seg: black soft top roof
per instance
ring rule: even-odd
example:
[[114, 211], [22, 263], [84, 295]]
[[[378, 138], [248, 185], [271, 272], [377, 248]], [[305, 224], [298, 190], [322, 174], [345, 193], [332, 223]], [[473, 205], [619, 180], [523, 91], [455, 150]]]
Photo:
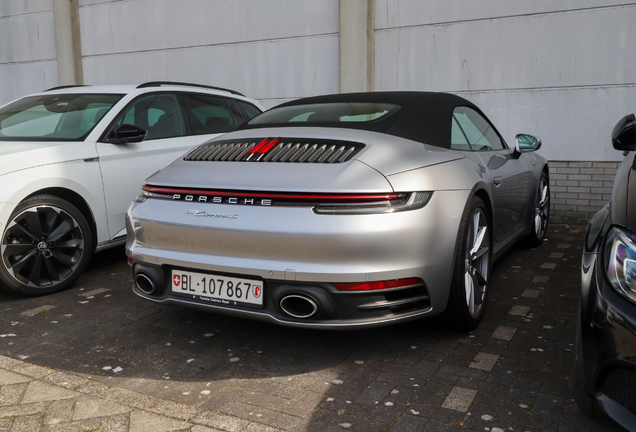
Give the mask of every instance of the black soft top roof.
[[301, 122], [256, 125], [252, 126], [246, 124], [245, 128], [268, 127], [331, 127], [366, 130], [388, 134], [443, 148], [450, 148], [452, 120], [452, 115], [455, 108], [459, 106], [469, 107], [482, 114], [481, 110], [472, 103], [461, 97], [449, 93], [427, 92], [406, 92], [377, 92], [332, 94], [299, 99], [281, 104], [274, 108], [299, 105], [346, 102], [350, 103], [357, 102], [386, 103], [399, 105], [400, 109], [392, 114], [374, 121], [364, 122], [314, 123], [299, 123]]

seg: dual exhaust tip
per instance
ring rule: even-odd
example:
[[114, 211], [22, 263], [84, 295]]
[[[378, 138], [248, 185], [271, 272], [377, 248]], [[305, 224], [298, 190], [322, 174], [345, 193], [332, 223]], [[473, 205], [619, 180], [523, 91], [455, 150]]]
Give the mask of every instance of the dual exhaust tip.
[[[301, 319], [308, 319], [318, 314], [319, 310], [318, 302], [308, 295], [300, 294], [289, 294], [282, 297], [280, 301], [280, 307], [284, 313], [294, 318]], [[135, 285], [140, 291], [147, 295], [152, 295], [157, 293], [158, 289], [157, 285], [151, 276], [143, 272], [138, 272], [135, 277]]]

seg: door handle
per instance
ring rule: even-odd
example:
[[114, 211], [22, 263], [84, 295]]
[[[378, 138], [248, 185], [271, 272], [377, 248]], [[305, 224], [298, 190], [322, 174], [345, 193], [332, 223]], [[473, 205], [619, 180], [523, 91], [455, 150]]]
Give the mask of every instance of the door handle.
[[503, 178], [498, 176], [493, 178], [493, 182], [495, 186], [495, 187], [499, 187], [503, 181]]

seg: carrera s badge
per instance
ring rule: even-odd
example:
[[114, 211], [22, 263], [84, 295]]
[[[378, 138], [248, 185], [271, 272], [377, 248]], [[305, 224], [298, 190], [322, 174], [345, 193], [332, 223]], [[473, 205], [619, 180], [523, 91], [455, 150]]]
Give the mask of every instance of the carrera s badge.
[[193, 216], [202, 217], [222, 218], [227, 219], [236, 219], [240, 216], [237, 214], [231, 214], [213, 213], [209, 213], [205, 211], [201, 211], [192, 209], [188, 209], [187, 211], [186, 209], [186, 214], [195, 215]]

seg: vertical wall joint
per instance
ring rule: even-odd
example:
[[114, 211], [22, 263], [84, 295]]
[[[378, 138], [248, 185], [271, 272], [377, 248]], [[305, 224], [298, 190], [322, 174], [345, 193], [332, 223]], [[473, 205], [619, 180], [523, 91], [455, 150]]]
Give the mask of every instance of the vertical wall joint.
[[79, 10], [78, 0], [53, 0], [53, 6], [58, 73], [58, 79], [59, 85], [64, 85], [83, 84], [83, 76], [80, 33]]
[[340, 92], [349, 92], [370, 91], [374, 90], [374, 54], [375, 48], [374, 44], [375, 26], [375, 0], [339, 0], [339, 68]]

